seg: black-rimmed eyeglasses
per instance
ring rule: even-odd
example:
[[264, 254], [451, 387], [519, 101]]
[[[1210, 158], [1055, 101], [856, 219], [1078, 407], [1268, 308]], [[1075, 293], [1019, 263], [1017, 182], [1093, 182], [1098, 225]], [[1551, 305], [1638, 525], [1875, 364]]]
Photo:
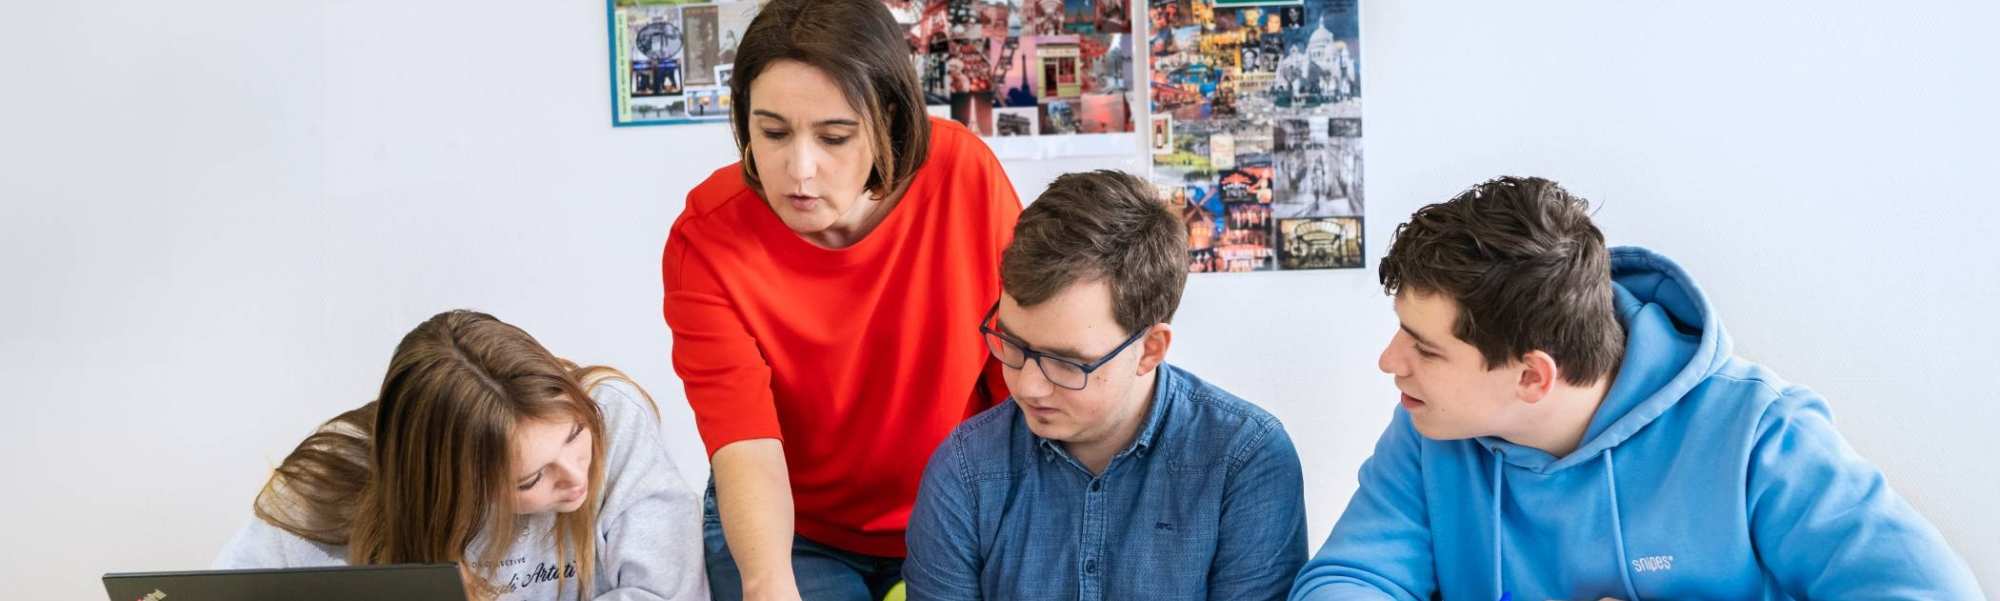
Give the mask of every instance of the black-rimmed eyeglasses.
[[1010, 369], [1022, 369], [1028, 360], [1034, 360], [1046, 379], [1056, 386], [1072, 390], [1083, 390], [1087, 384], [1089, 375], [1115, 357], [1142, 337], [1151, 328], [1142, 328], [1101, 358], [1088, 363], [1081, 363], [1035, 350], [1025, 343], [986, 325], [994, 322], [999, 304], [998, 300], [981, 321], [980, 329], [986, 345], [992, 355]]

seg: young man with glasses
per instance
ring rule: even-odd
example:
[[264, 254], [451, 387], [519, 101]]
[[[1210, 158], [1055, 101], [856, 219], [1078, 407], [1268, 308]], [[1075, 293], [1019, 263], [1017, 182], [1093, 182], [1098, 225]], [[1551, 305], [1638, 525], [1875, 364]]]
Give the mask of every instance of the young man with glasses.
[[1178, 216], [1156, 200], [1149, 185], [1127, 174], [1101, 171], [1061, 176], [1023, 212], [1001, 264], [1002, 294], [980, 327], [989, 350], [1001, 363], [1014, 398], [963, 422], [931, 456], [909, 524], [904, 574], [910, 599], [1283, 599], [1305, 557], [1302, 485], [1297, 453], [1277, 418], [1165, 361], [1174, 334], [1169, 323], [1179, 301], [1187, 272], [1186, 232]]

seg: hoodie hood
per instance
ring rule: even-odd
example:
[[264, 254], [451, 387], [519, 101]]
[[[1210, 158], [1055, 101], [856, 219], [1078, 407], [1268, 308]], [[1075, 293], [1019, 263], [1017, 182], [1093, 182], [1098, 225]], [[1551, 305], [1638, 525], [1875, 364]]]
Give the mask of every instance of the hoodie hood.
[[1580, 446], [1567, 456], [1558, 459], [1541, 450], [1486, 436], [1477, 441], [1512, 465], [1540, 473], [1556, 472], [1586, 463], [1632, 437], [1680, 401], [1694, 387], [1728, 363], [1732, 352], [1730, 340], [1713, 311], [1704, 292], [1678, 264], [1663, 256], [1641, 247], [1615, 247], [1610, 250], [1615, 312], [1626, 333], [1625, 351], [1612, 386], [1593, 417]]
[[1626, 334], [1626, 346], [1614, 381], [1592, 419], [1580, 446], [1570, 454], [1559, 459], [1543, 451], [1492, 437], [1481, 437], [1477, 442], [1496, 457], [1492, 464], [1492, 538], [1494, 542], [1492, 584], [1495, 590], [1507, 591], [1505, 577], [1503, 504], [1507, 465], [1547, 475], [1595, 462], [1603, 471], [1604, 498], [1608, 501], [1609, 533], [1626, 599], [1639, 598], [1628, 570], [1628, 545], [1624, 535], [1613, 451], [1668, 411], [1706, 378], [1729, 362], [1730, 343], [1698, 285], [1675, 263], [1661, 255], [1636, 247], [1619, 247], [1610, 250], [1615, 312]]

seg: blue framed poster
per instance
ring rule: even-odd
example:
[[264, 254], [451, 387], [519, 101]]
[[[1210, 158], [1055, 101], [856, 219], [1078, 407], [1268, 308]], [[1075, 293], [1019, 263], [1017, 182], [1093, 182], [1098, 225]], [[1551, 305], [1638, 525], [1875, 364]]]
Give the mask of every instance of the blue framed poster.
[[736, 45], [760, 4], [754, 0], [731, 2], [693, 2], [686, 0], [606, 0], [613, 124], [617, 126], [658, 125], [725, 121], [728, 117], [730, 97], [728, 90]]

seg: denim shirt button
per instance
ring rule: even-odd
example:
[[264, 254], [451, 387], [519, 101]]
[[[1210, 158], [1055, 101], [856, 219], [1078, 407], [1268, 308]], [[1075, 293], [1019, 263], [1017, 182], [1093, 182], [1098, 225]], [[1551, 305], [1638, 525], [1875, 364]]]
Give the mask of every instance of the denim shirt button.
[[1085, 564], [1085, 572], [1088, 574], [1095, 574], [1097, 570], [1097, 563], [1095, 559], [1088, 559]]
[[1097, 481], [1093, 481], [1089, 489], [1093, 492], [1097, 492], [1101, 491], [1102, 485], [1102, 481], [1101, 480]]

